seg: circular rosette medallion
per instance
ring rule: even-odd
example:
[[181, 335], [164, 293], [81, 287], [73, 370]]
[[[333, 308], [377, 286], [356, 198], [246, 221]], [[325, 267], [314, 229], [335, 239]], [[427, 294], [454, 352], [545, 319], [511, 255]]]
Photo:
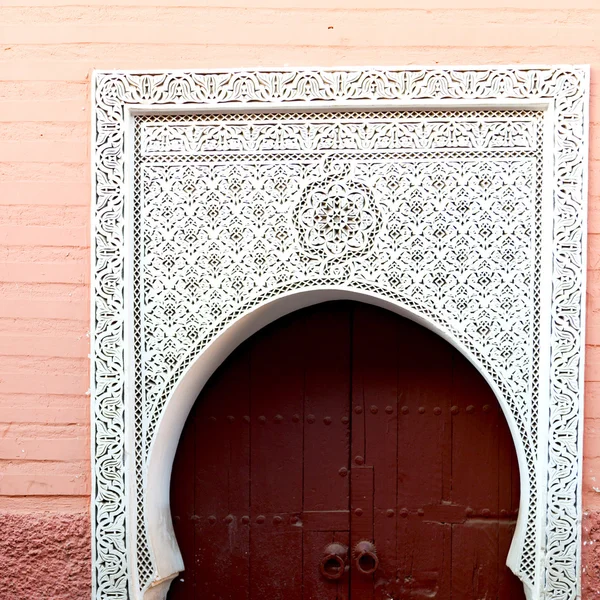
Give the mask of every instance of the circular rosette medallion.
[[330, 260], [341, 261], [363, 255], [371, 249], [380, 226], [380, 216], [374, 197], [368, 186], [361, 182], [344, 176], [329, 175], [320, 181], [310, 184], [303, 192], [299, 203], [295, 209], [294, 219], [298, 232], [300, 243], [307, 254]]

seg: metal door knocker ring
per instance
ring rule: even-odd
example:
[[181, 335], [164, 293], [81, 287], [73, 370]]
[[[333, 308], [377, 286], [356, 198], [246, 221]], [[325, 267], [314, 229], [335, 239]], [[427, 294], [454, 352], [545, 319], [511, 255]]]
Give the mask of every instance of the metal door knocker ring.
[[376, 549], [373, 543], [368, 541], [361, 541], [355, 546], [354, 553], [356, 565], [359, 572], [366, 575], [372, 575], [377, 569], [379, 564], [379, 560], [377, 556]]
[[348, 548], [342, 544], [332, 543], [325, 548], [325, 553], [320, 563], [320, 571], [323, 577], [330, 580], [339, 580], [343, 575], [346, 568], [346, 561], [348, 553]]

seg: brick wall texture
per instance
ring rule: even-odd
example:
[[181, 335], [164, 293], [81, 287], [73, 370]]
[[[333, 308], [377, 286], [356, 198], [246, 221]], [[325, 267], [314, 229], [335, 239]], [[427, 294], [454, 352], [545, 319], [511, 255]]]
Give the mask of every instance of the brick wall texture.
[[589, 63], [592, 67], [588, 305], [584, 469], [584, 599], [600, 594], [600, 557], [595, 551], [600, 529], [600, 0], [581, 0], [231, 0], [0, 0], [0, 599], [89, 599], [90, 577], [89, 526], [90, 478], [89, 441], [89, 349], [90, 81], [93, 68], [200, 68], [282, 66]]

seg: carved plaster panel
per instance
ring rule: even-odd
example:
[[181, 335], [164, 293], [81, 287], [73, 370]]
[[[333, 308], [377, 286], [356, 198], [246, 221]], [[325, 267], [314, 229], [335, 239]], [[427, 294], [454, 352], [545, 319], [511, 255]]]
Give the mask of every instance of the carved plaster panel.
[[157, 444], [157, 430], [187, 372], [213, 341], [252, 311], [282, 297], [309, 289], [354, 291], [384, 300], [440, 333], [467, 354], [492, 386], [507, 416], [519, 457], [522, 487], [519, 523], [508, 561], [532, 598], [575, 599], [578, 594], [582, 392], [586, 142], [588, 75], [583, 67], [420, 69], [137, 73], [97, 72], [94, 98], [94, 359], [93, 364], [95, 593], [98, 598], [142, 598], [175, 573], [162, 571], [153, 542], [148, 477]]

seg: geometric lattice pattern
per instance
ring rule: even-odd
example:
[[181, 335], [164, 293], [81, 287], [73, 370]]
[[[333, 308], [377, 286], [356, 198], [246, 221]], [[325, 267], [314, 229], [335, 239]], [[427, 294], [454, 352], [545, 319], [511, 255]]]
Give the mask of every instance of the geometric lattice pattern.
[[[155, 578], [144, 513], [145, 469], [157, 422], [182, 372], [226, 325], [255, 306], [281, 294], [316, 286], [362, 290], [399, 303], [438, 327], [467, 352], [495, 386], [516, 430], [518, 449], [528, 469], [521, 510], [526, 524], [521, 543], [519, 575], [539, 597], [574, 599], [577, 595], [582, 333], [584, 140], [587, 79], [585, 70], [547, 69], [529, 70], [299, 72], [147, 75], [108, 73], [97, 74], [95, 285], [95, 571], [98, 597], [127, 598], [127, 582], [135, 581], [134, 596]], [[555, 112], [520, 106], [481, 110], [409, 110], [386, 107], [384, 100], [472, 99], [552, 99]], [[129, 155], [123, 152], [125, 107], [138, 104], [182, 105], [186, 102], [209, 103], [214, 109], [171, 115], [146, 113], [134, 117]], [[126, 409], [135, 443], [135, 482], [129, 496], [135, 517], [126, 520], [124, 474], [120, 465]], [[124, 350], [119, 335], [127, 288], [133, 317], [133, 397], [125, 397]], [[131, 281], [124, 281], [123, 241], [133, 239]], [[125, 233], [124, 185], [133, 189], [131, 231]], [[311, 111], [293, 107], [293, 100], [315, 102]], [[132, 539], [134, 562], [127, 564], [125, 542]], [[360, 108], [363, 99], [381, 101], [382, 108]], [[269, 112], [268, 103], [284, 101], [290, 107]], [[125, 161], [132, 165], [130, 183], [123, 179]], [[249, 100], [265, 104], [261, 111], [250, 110]], [[333, 111], [331, 103], [343, 99], [347, 102]], [[221, 102], [237, 110], [218, 111]]]
[[[531, 348], [537, 348], [539, 315], [534, 300], [539, 294], [540, 272], [537, 262], [541, 206], [542, 121], [540, 111], [491, 113], [431, 112], [301, 113], [253, 114], [243, 123], [224, 115], [138, 117], [136, 197], [140, 210], [135, 232], [140, 244], [138, 278], [143, 307], [137, 314], [140, 355], [138, 438], [139, 523], [143, 523], [144, 452], [173, 384], [210, 337], [239, 314], [240, 307], [255, 305], [281, 289], [301, 289], [312, 285], [356, 287], [402, 301], [441, 326], [474, 354], [502, 391], [518, 427], [530, 466], [537, 462], [537, 402], [528, 401], [534, 389]], [[523, 573], [535, 578], [535, 528], [529, 528], [523, 559]], [[138, 539], [138, 568], [150, 581], [150, 558], [142, 536]], [[532, 467], [529, 485], [529, 510], [533, 520], [537, 510], [536, 473]]]

